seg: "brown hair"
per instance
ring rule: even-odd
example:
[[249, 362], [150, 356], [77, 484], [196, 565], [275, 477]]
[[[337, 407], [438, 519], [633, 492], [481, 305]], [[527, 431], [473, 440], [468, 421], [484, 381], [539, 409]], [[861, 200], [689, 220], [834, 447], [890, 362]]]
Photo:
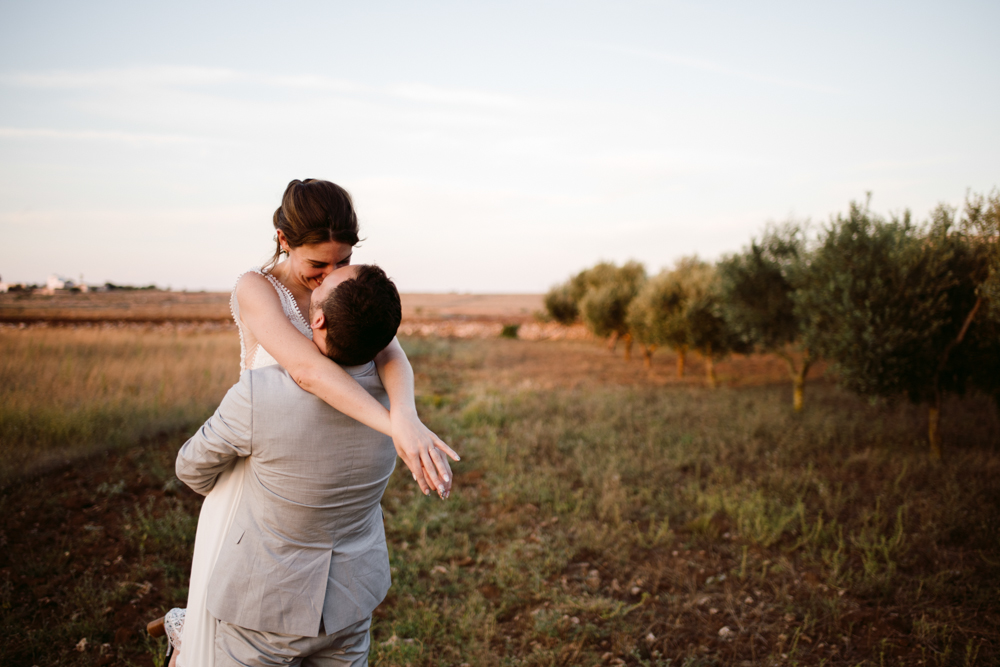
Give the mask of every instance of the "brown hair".
[[[357, 218], [350, 195], [347, 191], [332, 182], [315, 179], [291, 180], [284, 193], [281, 206], [274, 212], [273, 223], [276, 230], [281, 230], [291, 248], [312, 244], [334, 241], [354, 246], [359, 242]], [[274, 268], [283, 252], [280, 241], [276, 238], [277, 247], [273, 256], [263, 269], [265, 273]]]
[[358, 265], [355, 277], [343, 281], [334, 289], [322, 304], [326, 327], [327, 356], [342, 365], [360, 365], [370, 361], [391, 342], [396, 334], [401, 321], [401, 303], [397, 289], [382, 269], [374, 265]]

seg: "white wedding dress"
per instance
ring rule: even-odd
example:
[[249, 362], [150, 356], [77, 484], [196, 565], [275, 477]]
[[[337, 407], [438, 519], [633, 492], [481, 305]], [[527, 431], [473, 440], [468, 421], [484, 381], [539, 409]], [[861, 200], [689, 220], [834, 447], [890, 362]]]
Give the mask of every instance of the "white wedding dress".
[[[178, 667], [214, 667], [216, 621], [206, 609], [207, 585], [225, 537], [229, 530], [243, 491], [245, 461], [239, 458], [234, 465], [220, 475], [215, 485], [204, 500], [197, 527], [189, 588], [186, 616], [183, 622], [182, 647], [178, 661]], [[233, 317], [239, 329], [241, 345], [240, 371], [244, 371], [278, 364], [273, 356], [259, 344], [240, 319], [239, 305], [234, 288], [230, 303]], [[312, 332], [290, 291], [274, 277], [256, 268], [250, 271], [266, 276], [277, 292], [285, 315], [300, 332], [311, 340]]]

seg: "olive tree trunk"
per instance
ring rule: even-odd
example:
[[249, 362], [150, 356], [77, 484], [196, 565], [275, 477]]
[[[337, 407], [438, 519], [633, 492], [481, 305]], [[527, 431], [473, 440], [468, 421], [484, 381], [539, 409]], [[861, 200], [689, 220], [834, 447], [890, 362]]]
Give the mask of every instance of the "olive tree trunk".
[[793, 384], [793, 408], [795, 412], [801, 412], [804, 404], [804, 391], [806, 376], [812, 363], [812, 357], [807, 349], [803, 354], [801, 363], [798, 363], [789, 349], [777, 351], [777, 354], [785, 360], [788, 366]]
[[980, 295], [969, 312], [956, 338], [945, 347], [940, 359], [934, 380], [933, 401], [929, 407], [928, 416], [928, 436], [930, 447], [930, 455], [932, 459], [938, 460], [942, 459], [942, 446], [939, 426], [942, 400], [942, 394], [939, 383], [941, 375], [945, 370], [950, 353], [954, 347], [962, 343], [970, 326], [983, 303], [983, 297]]
[[652, 355], [658, 347], [654, 344], [648, 345], [643, 344], [641, 347], [644, 361], [644, 367], [647, 369], [651, 369], [651, 361]]
[[608, 350], [614, 353], [616, 349], [617, 343], [620, 336], [618, 332], [614, 332], [609, 336], [607, 344]]
[[796, 412], [801, 412], [804, 404], [804, 390], [805, 380], [804, 373], [798, 373], [793, 380], [793, 410]]
[[687, 350], [686, 346], [676, 348], [677, 356], [677, 374], [678, 378], [683, 378], [685, 373], [685, 366], [686, 354]]
[[626, 333], [621, 337], [624, 344], [624, 360], [627, 362], [631, 360], [631, 355], [633, 340], [631, 333]]
[[939, 460], [942, 458], [942, 452], [940, 430], [940, 420], [941, 398], [940, 393], [937, 394], [928, 408], [928, 435], [930, 447], [930, 454], [932, 459]]
[[712, 355], [712, 350], [711, 345], [708, 345], [703, 353], [704, 355], [706, 366], [706, 377], [708, 386], [713, 389], [717, 387], [717, 376], [716, 376], [714, 359]]

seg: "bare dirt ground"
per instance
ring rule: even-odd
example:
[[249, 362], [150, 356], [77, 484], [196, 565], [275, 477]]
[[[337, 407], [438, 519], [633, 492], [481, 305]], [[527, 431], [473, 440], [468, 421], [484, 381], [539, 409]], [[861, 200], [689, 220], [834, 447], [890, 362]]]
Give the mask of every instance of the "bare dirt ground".
[[401, 294], [404, 319], [435, 319], [456, 317], [470, 319], [501, 319], [508, 322], [518, 323], [531, 320], [534, 313], [544, 311], [543, 294], [465, 294], [452, 293], [448, 294]]
[[[613, 351], [595, 341], [584, 330], [581, 340], [569, 340], [559, 345], [547, 345], [545, 341], [523, 341], [491, 345], [487, 348], [478, 373], [493, 383], [520, 388], [552, 389], [557, 387], [580, 388], [612, 385], [625, 386], [704, 386], [706, 382], [706, 367], [703, 359], [698, 354], [687, 354], [685, 374], [679, 378], [677, 371], [677, 355], [668, 349], [653, 353], [651, 366], [647, 368], [639, 355], [634, 354], [629, 362], [624, 360], [622, 344]], [[720, 386], [744, 387], [778, 384], [792, 386], [786, 362], [773, 355], [733, 355], [714, 364]], [[826, 372], [826, 363], [818, 363], [811, 367], [808, 378], [821, 378]]]

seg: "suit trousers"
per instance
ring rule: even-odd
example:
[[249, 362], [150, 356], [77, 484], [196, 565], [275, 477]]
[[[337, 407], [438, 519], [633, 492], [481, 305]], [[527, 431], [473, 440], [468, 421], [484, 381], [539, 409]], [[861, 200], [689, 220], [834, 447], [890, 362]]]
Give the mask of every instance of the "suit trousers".
[[217, 621], [216, 642], [216, 667], [284, 667], [288, 665], [301, 665], [305, 667], [367, 667], [370, 644], [371, 615], [365, 619], [330, 635], [322, 634], [317, 637], [304, 637], [246, 629], [223, 621]]

